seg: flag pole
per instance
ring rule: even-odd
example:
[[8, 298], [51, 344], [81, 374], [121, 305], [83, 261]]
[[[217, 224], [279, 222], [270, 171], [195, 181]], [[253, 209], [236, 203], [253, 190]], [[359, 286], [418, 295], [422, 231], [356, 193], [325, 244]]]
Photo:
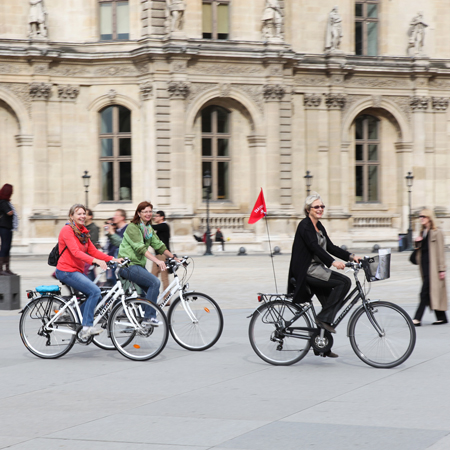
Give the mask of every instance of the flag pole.
[[278, 292], [276, 276], [273, 258], [274, 258], [273, 255], [271, 245], [270, 235], [269, 230], [267, 218], [267, 214], [264, 215], [266, 226], [267, 232], [269, 245], [270, 255], [272, 263], [273, 272], [275, 285], [276, 290], [276, 294], [278, 294]]

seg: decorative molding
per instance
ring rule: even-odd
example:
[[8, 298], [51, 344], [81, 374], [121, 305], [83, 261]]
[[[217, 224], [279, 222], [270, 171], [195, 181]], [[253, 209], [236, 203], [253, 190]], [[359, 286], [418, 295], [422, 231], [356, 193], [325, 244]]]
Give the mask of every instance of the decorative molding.
[[137, 62], [133, 62], [133, 64], [139, 74], [144, 75], [149, 73], [150, 71], [149, 65], [148, 61], [139, 61]]
[[391, 101], [397, 105], [402, 111], [408, 119], [408, 121], [411, 121], [411, 115], [410, 98], [407, 96], [386, 96], [385, 98], [390, 101]]
[[148, 82], [145, 82], [140, 85], [140, 89], [141, 99], [144, 101], [149, 100], [152, 96], [153, 86], [151, 82], [150, 81], [146, 81]]
[[294, 76], [294, 81], [296, 85], [301, 86], [326, 86], [328, 85], [328, 81], [326, 77], [321, 75], [308, 75], [298, 74]]
[[397, 79], [387, 78], [379, 78], [366, 76], [364, 77], [352, 77], [345, 82], [346, 86], [364, 87], [377, 88], [393, 88], [400, 87], [404, 88], [407, 87], [411, 87], [411, 81], [409, 78]]
[[75, 100], [78, 96], [80, 91], [79, 87], [75, 86], [68, 85], [66, 86], [58, 86], [58, 98], [65, 100]]
[[16, 135], [15, 137], [18, 147], [27, 146], [31, 146], [33, 143], [33, 136], [31, 135]]
[[423, 111], [428, 109], [430, 99], [427, 97], [411, 96], [410, 99], [410, 106], [413, 112], [414, 111]]
[[233, 85], [233, 88], [236, 88], [244, 93], [257, 105], [259, 109], [262, 113], [264, 112], [264, 108], [263, 97], [261, 94], [262, 93], [260, 85], [240, 84], [238, 85]]
[[263, 96], [266, 102], [267, 101], [281, 101], [283, 98], [286, 92], [284, 87], [278, 84], [274, 85], [268, 85], [268, 84], [263, 86]]
[[322, 98], [320, 95], [316, 94], [304, 94], [304, 106], [308, 108], [314, 108], [320, 106]]
[[175, 60], [171, 62], [171, 72], [176, 73], [186, 73], [187, 71], [187, 60]]
[[110, 103], [114, 103], [117, 96], [117, 91], [114, 89], [110, 89], [106, 94], [109, 99]]
[[48, 100], [50, 96], [52, 87], [52, 84], [46, 83], [30, 83], [29, 86], [29, 94], [32, 100]]
[[86, 67], [73, 65], [64, 65], [60, 66], [54, 67], [51, 70], [51, 75], [56, 76], [54, 75], [65, 76], [71, 76], [90, 75], [90, 74]]
[[220, 63], [213, 63], [199, 62], [187, 68], [189, 73], [210, 74], [225, 75], [223, 74], [232, 75], [255, 74], [262, 74], [264, 70], [263, 66], [259, 64], [248, 64], [238, 63], [234, 64]]
[[135, 76], [137, 70], [135, 67], [128, 65], [116, 65], [114, 66], [104, 66], [96, 69], [93, 73], [97, 76]]
[[23, 104], [24, 104], [30, 118], [31, 116], [31, 105], [30, 88], [28, 84], [22, 83], [0, 83], [0, 86], [5, 88], [9, 90], [18, 97]]
[[231, 90], [231, 84], [229, 83], [221, 83], [219, 84], [220, 96], [223, 97], [229, 97]]
[[383, 97], [380, 95], [372, 95], [372, 106], [375, 108], [379, 108], [381, 105]]
[[332, 93], [328, 94], [323, 94], [325, 98], [325, 103], [328, 109], [339, 109], [341, 110], [345, 108], [346, 102], [346, 96], [343, 94], [335, 94]]
[[446, 111], [449, 105], [449, 99], [445, 97], [432, 97], [431, 100], [432, 104], [432, 108], [437, 111]]
[[168, 84], [168, 88], [169, 95], [171, 99], [186, 99], [189, 94], [190, 90], [190, 83], [180, 81], [178, 82], [173, 81]]
[[20, 67], [19, 68], [17, 64], [7, 64], [1, 63], [0, 66], [0, 74], [17, 74], [21, 72], [22, 71]]

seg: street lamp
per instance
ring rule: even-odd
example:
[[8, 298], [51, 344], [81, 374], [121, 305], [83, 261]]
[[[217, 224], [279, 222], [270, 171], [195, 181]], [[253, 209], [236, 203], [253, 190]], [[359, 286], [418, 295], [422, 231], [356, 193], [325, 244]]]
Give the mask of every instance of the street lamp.
[[409, 227], [407, 232], [408, 244], [408, 249], [411, 250], [413, 246], [412, 229], [412, 224], [411, 203], [411, 195], [413, 182], [414, 176], [413, 178], [412, 172], [408, 172], [408, 173], [405, 177], [408, 190], [409, 204]]
[[90, 182], [90, 175], [88, 175], [88, 171], [84, 171], [84, 175], [82, 176], [83, 182], [83, 184], [85, 188], [85, 205], [87, 209], [88, 207], [88, 190]]
[[307, 196], [309, 196], [310, 192], [310, 188], [312, 184], [312, 180], [313, 176], [309, 173], [311, 172], [307, 170], [306, 173], [306, 175], [304, 176], [306, 184]]
[[206, 234], [206, 250], [204, 254], [205, 255], [212, 255], [211, 248], [212, 244], [211, 240], [209, 222], [209, 202], [211, 190], [211, 183], [212, 179], [211, 175], [209, 171], [205, 171], [203, 177], [203, 186], [206, 190], [207, 207]]

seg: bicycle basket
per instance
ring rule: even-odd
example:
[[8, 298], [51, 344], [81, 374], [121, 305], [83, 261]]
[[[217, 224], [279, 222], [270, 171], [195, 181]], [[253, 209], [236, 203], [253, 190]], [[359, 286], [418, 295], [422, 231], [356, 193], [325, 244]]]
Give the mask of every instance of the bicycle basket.
[[376, 281], [382, 280], [390, 278], [390, 264], [391, 256], [390, 249], [380, 249], [378, 256], [365, 257], [361, 262], [367, 281], [371, 282]]

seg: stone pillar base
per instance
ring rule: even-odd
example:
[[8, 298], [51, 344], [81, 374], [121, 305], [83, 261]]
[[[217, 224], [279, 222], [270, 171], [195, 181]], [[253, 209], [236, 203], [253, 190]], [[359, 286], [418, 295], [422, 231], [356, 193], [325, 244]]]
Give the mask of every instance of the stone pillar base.
[[11, 310], [20, 309], [20, 276], [12, 275], [14, 276], [0, 276], [0, 310]]

